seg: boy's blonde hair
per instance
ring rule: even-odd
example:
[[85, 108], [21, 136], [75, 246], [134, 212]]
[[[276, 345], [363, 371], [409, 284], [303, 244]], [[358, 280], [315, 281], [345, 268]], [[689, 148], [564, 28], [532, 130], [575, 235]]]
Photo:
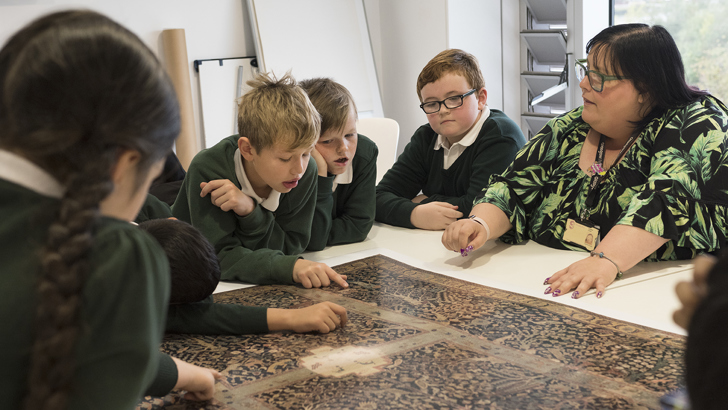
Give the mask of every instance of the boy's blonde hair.
[[306, 93], [288, 72], [278, 80], [273, 74], [263, 73], [247, 83], [252, 89], [241, 97], [238, 104], [238, 125], [239, 135], [248, 138], [252, 147], [259, 152], [280, 142], [288, 149], [297, 149], [314, 145], [320, 134], [321, 120], [319, 115]]
[[422, 103], [421, 89], [426, 85], [436, 81], [448, 73], [453, 73], [461, 75], [467, 80], [471, 88], [478, 90], [485, 87], [485, 84], [477, 59], [471, 54], [459, 49], [449, 49], [441, 52], [428, 62], [419, 75], [417, 81], [417, 94]]
[[353, 109], [355, 120], [357, 119], [357, 110], [352, 96], [348, 90], [342, 85], [329, 78], [314, 78], [306, 80], [300, 82], [300, 86], [306, 91], [311, 101], [318, 111], [321, 116], [321, 136], [330, 129], [337, 130], [342, 130], [348, 119], [351, 109]]

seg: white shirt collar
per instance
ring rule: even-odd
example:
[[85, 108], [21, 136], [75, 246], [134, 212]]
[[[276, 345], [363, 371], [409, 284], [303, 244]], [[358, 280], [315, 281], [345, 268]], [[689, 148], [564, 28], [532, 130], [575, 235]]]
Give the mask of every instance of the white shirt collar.
[[46, 196], [54, 198], [61, 198], [65, 192], [65, 188], [52, 176], [44, 170], [28, 160], [18, 155], [8, 151], [0, 149], [0, 178], [24, 187], [37, 193]]
[[271, 192], [267, 198], [262, 198], [256, 194], [246, 174], [243, 166], [241, 153], [239, 149], [236, 149], [234, 156], [235, 170], [237, 178], [241, 186], [241, 191], [245, 194], [256, 200], [262, 207], [272, 212], [274, 212], [278, 207], [281, 193], [272, 189]]
[[338, 184], [350, 184], [353, 179], [353, 158], [347, 165], [344, 172], [336, 176], [333, 182], [332, 192], [336, 190]]
[[439, 134], [433, 150], [437, 150], [441, 148], [445, 148], [452, 149], [454, 146], [459, 145], [466, 147], [470, 146], [475, 142], [484, 122], [486, 121], [490, 114], [489, 107], [486, 105], [484, 109], [482, 110], [479, 118], [476, 122], [461, 140], [455, 143], [451, 147], [446, 138]]
[[484, 123], [488, 118], [491, 112], [486, 104], [475, 124], [471, 128], [462, 139], [451, 146], [450, 145], [446, 138], [438, 134], [437, 140], [434, 146], [434, 150], [443, 149], [443, 169], [447, 170], [459, 157], [468, 147], [474, 143], [478, 136]]

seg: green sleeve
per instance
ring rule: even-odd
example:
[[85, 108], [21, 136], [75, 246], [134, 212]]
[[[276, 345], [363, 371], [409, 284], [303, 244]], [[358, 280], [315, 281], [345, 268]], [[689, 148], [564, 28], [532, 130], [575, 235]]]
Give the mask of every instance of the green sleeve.
[[411, 222], [410, 218], [412, 212], [417, 205], [410, 200], [417, 196], [426, 182], [430, 165], [428, 150], [434, 152], [431, 143], [433, 130], [427, 124], [417, 130], [401, 154], [376, 187], [376, 220], [387, 224], [410, 228], [416, 228]]
[[325, 177], [318, 175], [318, 184], [316, 202], [316, 206], [311, 227], [311, 233], [310, 240], [307, 247], [308, 251], [318, 251], [323, 249], [327, 246], [329, 234], [331, 232], [334, 203], [333, 194], [333, 182], [336, 176], [330, 175]]
[[[208, 197], [200, 198], [200, 183], [218, 179], [228, 179], [239, 186], [234, 170], [233, 148], [236, 147], [234, 138], [230, 137], [212, 148], [200, 152], [192, 161], [172, 209], [174, 217], [189, 223], [199, 229], [215, 248], [221, 265], [221, 279], [226, 280], [237, 280], [258, 284], [293, 284], [293, 267], [299, 256], [284, 254], [281, 249], [274, 247], [274, 240], [269, 240], [273, 235], [265, 235], [273, 225], [266, 225], [267, 221], [260, 206], [250, 215], [244, 218], [239, 217], [233, 211], [225, 212], [213, 204]], [[316, 189], [310, 179], [302, 178], [300, 185], [306, 186], [305, 181], [308, 185], [307, 189]], [[300, 198], [286, 198], [282, 196], [280, 207], [290, 206], [290, 200]], [[276, 226], [276, 237], [281, 247], [280, 226]], [[309, 211], [312, 216], [315, 203], [312, 197]], [[231, 147], [226, 151], [219, 148], [226, 144]], [[257, 227], [249, 222], [254, 220], [261, 222]], [[310, 216], [305, 230], [310, 231]], [[307, 244], [307, 238], [305, 243], [297, 245], [302, 249]], [[249, 218], [244, 225], [240, 221]], [[265, 211], [271, 219], [272, 213]], [[292, 192], [304, 187], [298, 186]], [[313, 178], [317, 174], [314, 167]]]
[[[458, 206], [458, 210], [466, 217], [470, 214], [476, 196], [487, 186], [491, 175], [500, 174], [511, 164], [519, 150], [525, 142], [523, 135], [514, 123], [506, 118], [507, 122], [501, 126], [501, 121], [486, 120], [476, 141], [461, 154], [469, 157], [472, 164], [467, 191], [463, 196], [448, 196], [440, 194], [430, 195], [420, 203], [424, 204], [434, 202], [445, 202]], [[468, 153], [469, 149], [475, 152]]]
[[296, 255], [304, 251], [309, 243], [312, 223], [316, 206], [317, 181], [318, 177], [315, 160], [310, 156], [307, 169], [297, 186], [288, 193], [281, 194], [280, 203], [275, 212], [271, 212], [258, 205], [251, 214], [244, 217], [240, 217], [231, 212], [237, 221], [237, 230], [243, 246], [252, 249], [268, 248], [281, 251], [284, 255]]
[[161, 397], [166, 395], [173, 389], [177, 382], [178, 378], [178, 370], [176, 364], [171, 357], [161, 352], [159, 352], [157, 356], [158, 368], [155, 378], [150, 386], [149, 385], [143, 395], [146, 396], [150, 396]]
[[156, 197], [148, 193], [146, 199], [140, 211], [135, 220], [136, 223], [141, 223], [149, 220], [156, 219], [168, 218], [172, 217], [171, 207], [167, 203], [163, 202]]
[[316, 209], [312, 226], [311, 240], [307, 249], [311, 251], [316, 251], [328, 246], [358, 242], [363, 241], [367, 236], [374, 222], [376, 199], [375, 195], [376, 175], [376, 162], [378, 154], [378, 150], [375, 144], [365, 136], [359, 134], [356, 154], [353, 160], [353, 178], [351, 184], [342, 184], [338, 186], [336, 191], [332, 192], [334, 176], [318, 177], [318, 191]]
[[236, 304], [221, 304], [213, 303], [210, 296], [209, 300], [188, 304], [170, 305], [166, 325], [166, 331], [170, 333], [183, 333], [213, 335], [236, 335], [268, 333], [267, 316], [267, 308], [240, 305]]
[[359, 163], [354, 157], [354, 177], [351, 184], [337, 188], [337, 214], [333, 220], [327, 243], [329, 246], [363, 241], [367, 236], [374, 222], [376, 203], [376, 166], [378, 151], [376, 145], [365, 137], [360, 135], [359, 144], [363, 147]]
[[[84, 321], [92, 332], [80, 340], [77, 347], [78, 355], [75, 386], [87, 386], [83, 399], [85, 403], [70, 403], [69, 408], [97, 408], [100, 402], [111, 408], [133, 408], [139, 398], [151, 386], [157, 386], [156, 393], [163, 395], [169, 391], [158, 390], [176, 385], [176, 378], [164, 364], [169, 362], [160, 358], [159, 348], [163, 333], [170, 288], [169, 266], [162, 250], [153, 238], [129, 223], [105, 218], [108, 223], [97, 232], [92, 260], [94, 273], [86, 283], [84, 293]], [[99, 377], [111, 373], [114, 377]]]

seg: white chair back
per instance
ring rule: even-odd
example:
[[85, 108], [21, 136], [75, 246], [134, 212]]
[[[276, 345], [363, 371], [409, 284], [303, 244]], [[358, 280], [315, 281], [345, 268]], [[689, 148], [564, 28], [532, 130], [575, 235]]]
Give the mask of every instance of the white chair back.
[[359, 118], [357, 125], [357, 132], [369, 138], [376, 143], [378, 147], [377, 170], [377, 176], [376, 180], [377, 184], [394, 163], [396, 159], [399, 133], [399, 125], [395, 120], [388, 118]]

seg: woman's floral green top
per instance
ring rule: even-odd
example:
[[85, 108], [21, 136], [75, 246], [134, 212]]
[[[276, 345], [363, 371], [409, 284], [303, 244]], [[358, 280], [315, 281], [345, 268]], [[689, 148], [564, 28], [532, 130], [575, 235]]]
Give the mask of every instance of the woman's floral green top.
[[[670, 110], [648, 124], [620, 163], [610, 171], [600, 185], [595, 206], [590, 211], [590, 220], [599, 225], [602, 239], [614, 225], [628, 225], [640, 228], [670, 240], [646, 260], [688, 259], [704, 252], [712, 252], [724, 247], [726, 242], [728, 198], [728, 108], [713, 96], [707, 96], [681, 109]], [[530, 239], [547, 246], [560, 249], [585, 250], [561, 240], [568, 217], [577, 220], [585, 204], [590, 176], [581, 170], [578, 165], [582, 146], [590, 127], [581, 117], [583, 106], [550, 121], [517, 155], [516, 159], [502, 175], [494, 175], [474, 204], [486, 202], [498, 206], [509, 218], [514, 227], [500, 238], [506, 243], [516, 243]]]

